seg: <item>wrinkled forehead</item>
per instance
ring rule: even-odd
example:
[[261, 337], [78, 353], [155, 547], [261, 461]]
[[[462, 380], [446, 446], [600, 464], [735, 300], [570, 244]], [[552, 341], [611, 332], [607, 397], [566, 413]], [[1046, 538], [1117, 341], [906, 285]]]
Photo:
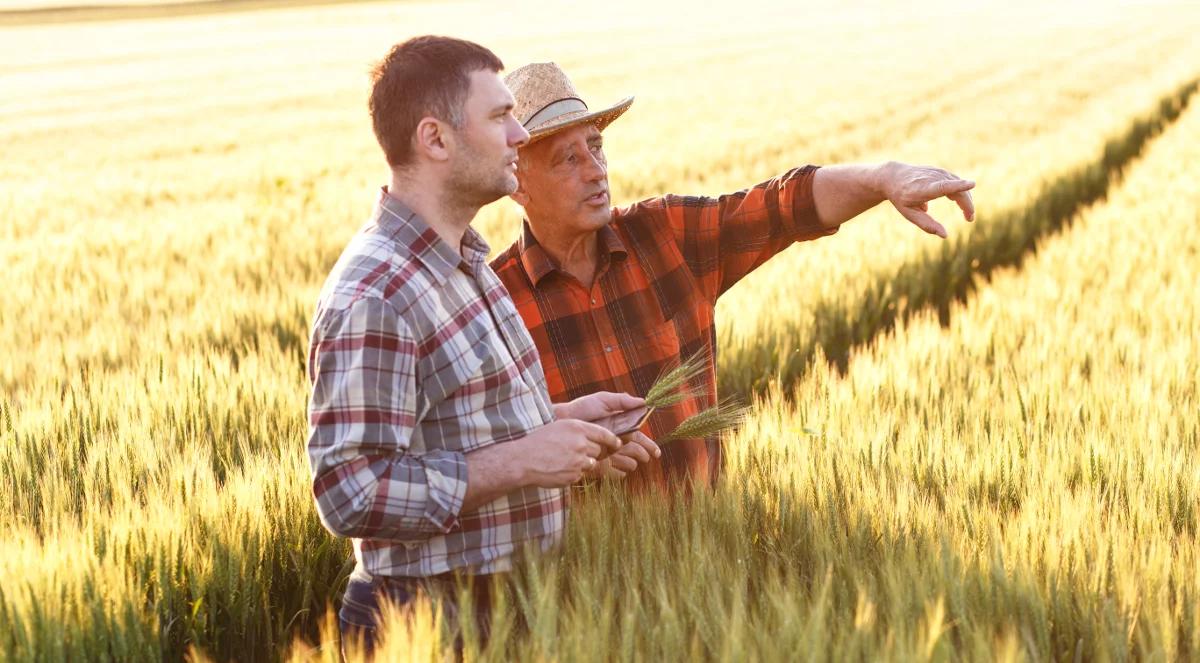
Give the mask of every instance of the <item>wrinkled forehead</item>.
[[589, 122], [557, 132], [532, 144], [522, 147], [519, 152], [521, 159], [528, 157], [535, 159], [549, 158], [561, 151], [569, 149], [574, 145], [589, 143], [601, 137], [601, 132], [594, 124]]

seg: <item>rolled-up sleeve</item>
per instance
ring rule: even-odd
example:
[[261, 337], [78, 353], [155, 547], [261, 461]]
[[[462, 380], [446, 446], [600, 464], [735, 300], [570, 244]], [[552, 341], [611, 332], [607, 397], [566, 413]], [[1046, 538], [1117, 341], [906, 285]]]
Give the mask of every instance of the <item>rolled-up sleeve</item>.
[[684, 258], [709, 300], [713, 302], [742, 278], [794, 242], [814, 239], [835, 233], [838, 229], [822, 226], [817, 215], [812, 188], [814, 176], [819, 167], [810, 165], [794, 169], [746, 190], [713, 198], [701, 197], [667, 196], [663, 201], [662, 208]]
[[444, 450], [410, 453], [418, 407], [417, 344], [407, 324], [385, 300], [363, 296], [341, 310], [328, 310], [316, 321], [309, 359], [309, 376], [312, 383], [307, 449], [313, 478], [313, 492], [321, 521], [333, 534], [349, 537], [418, 542], [455, 528], [467, 487], [466, 461], [462, 453]]

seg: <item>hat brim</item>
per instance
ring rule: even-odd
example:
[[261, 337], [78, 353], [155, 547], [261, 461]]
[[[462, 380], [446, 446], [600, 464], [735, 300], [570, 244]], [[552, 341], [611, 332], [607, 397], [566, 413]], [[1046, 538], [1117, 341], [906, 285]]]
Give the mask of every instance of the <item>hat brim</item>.
[[635, 98], [631, 96], [606, 109], [598, 111], [577, 111], [561, 115], [546, 123], [529, 130], [530, 136], [527, 145], [548, 137], [563, 130], [584, 124], [594, 124], [601, 132], [610, 124], [627, 111]]

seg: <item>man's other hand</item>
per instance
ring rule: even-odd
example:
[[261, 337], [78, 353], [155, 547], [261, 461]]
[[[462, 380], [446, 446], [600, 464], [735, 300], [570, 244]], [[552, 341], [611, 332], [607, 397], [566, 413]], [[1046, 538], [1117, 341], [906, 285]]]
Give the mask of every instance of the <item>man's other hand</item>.
[[948, 235], [945, 228], [928, 214], [928, 202], [944, 196], [957, 203], [967, 221], [974, 221], [975, 211], [970, 191], [976, 184], [972, 181], [963, 179], [943, 169], [921, 166], [914, 166], [897, 162], [888, 162], [880, 168], [880, 189], [883, 194], [905, 218], [928, 233], [944, 238]]
[[586, 421], [593, 421], [640, 407], [644, 404], [644, 399], [625, 393], [603, 392], [597, 392], [576, 399], [566, 403], [554, 405], [554, 411], [557, 419], [576, 419]]
[[615, 453], [600, 461], [590, 470], [584, 473], [587, 477], [610, 479], [622, 479], [629, 473], [637, 469], [639, 465], [647, 463], [653, 458], [661, 458], [661, 450], [657, 444], [640, 431], [636, 431], [621, 437], [623, 444]]

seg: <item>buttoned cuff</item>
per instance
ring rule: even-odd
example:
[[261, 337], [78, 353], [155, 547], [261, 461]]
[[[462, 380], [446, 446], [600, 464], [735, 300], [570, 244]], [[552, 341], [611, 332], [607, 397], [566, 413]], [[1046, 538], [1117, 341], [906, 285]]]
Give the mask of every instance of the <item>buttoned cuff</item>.
[[821, 166], [809, 165], [792, 171], [788, 179], [795, 178], [795, 182], [791, 187], [791, 213], [792, 226], [791, 231], [793, 241], [804, 241], [835, 234], [841, 226], [827, 227], [821, 224], [816, 207], [813, 189], [816, 173]]

